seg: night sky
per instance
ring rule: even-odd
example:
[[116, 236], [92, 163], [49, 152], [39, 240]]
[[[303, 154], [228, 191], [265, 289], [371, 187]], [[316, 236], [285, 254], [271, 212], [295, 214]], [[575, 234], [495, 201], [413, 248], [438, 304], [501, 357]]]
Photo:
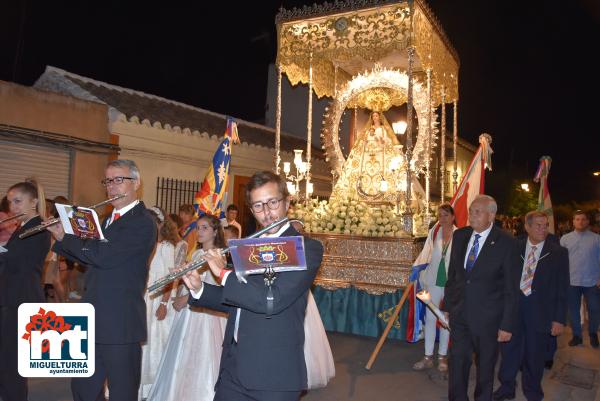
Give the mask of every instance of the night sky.
[[[493, 136], [493, 171], [486, 176], [487, 193], [500, 197], [512, 188], [511, 180], [532, 180], [541, 155], [550, 155], [553, 159], [549, 186], [554, 203], [600, 199], [600, 177], [594, 177], [591, 172], [600, 170], [600, 142], [598, 138], [600, 121], [600, 63], [598, 55], [600, 40], [600, 3], [593, 0], [497, 2], [470, 0], [429, 0], [430, 4], [460, 56], [459, 134], [476, 145], [479, 133], [488, 132]], [[49, 64], [91, 78], [157, 95], [246, 120], [260, 122], [264, 119], [268, 64], [274, 61], [276, 52], [275, 19], [278, 9], [313, 3], [300, 1], [196, 2], [192, 5], [127, 1], [111, 2], [37, 2], [29, 1], [4, 2], [0, 7], [0, 79], [30, 86]]]

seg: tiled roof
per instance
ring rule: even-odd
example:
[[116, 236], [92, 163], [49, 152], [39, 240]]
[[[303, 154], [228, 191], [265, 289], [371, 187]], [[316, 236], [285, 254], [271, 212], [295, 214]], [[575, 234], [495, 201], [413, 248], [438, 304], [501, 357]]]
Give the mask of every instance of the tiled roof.
[[[54, 67], [48, 66], [45, 71], [36, 82], [35, 87], [60, 92], [71, 96], [84, 98], [106, 104], [110, 107], [112, 113], [116, 113], [118, 117], [131, 121], [142, 122], [146, 120], [153, 126], [178, 131], [203, 132], [219, 137], [224, 133], [227, 116], [206, 110], [130, 89], [120, 87], [74, 74]], [[236, 119], [241, 142], [274, 149], [275, 143], [275, 129], [258, 124]], [[306, 149], [306, 140], [289, 134], [281, 133], [281, 149], [290, 152], [297, 148]], [[324, 153], [320, 148], [313, 146], [312, 155], [317, 158], [324, 159]]]

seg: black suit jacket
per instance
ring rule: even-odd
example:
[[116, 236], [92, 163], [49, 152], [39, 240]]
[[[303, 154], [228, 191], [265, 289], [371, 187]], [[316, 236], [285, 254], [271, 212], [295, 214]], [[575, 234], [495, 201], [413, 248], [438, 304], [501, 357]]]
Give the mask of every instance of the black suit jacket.
[[[560, 245], [549, 237], [547, 237], [541, 252], [536, 268], [532, 285], [532, 291], [529, 296], [532, 303], [533, 301], [533, 316], [527, 317], [533, 320], [537, 331], [547, 333], [551, 332], [551, 325], [553, 321], [564, 324], [566, 323], [567, 305], [567, 296], [570, 280], [568, 250]], [[524, 264], [526, 247], [526, 239], [519, 241], [519, 246], [521, 258], [521, 267]]]
[[[239, 282], [234, 274], [228, 276], [224, 287], [205, 284], [201, 297], [197, 300], [190, 296], [190, 305], [201, 306], [229, 313], [224, 339], [221, 366], [223, 368], [223, 359], [232, 345], [237, 308], [241, 308], [238, 333], [237, 354], [237, 377], [245, 388], [255, 390], [278, 391], [299, 391], [307, 388], [307, 376], [304, 355], [304, 323], [308, 293], [322, 261], [323, 247], [319, 241], [305, 237], [304, 241], [307, 266], [307, 271], [279, 273], [273, 285], [274, 305], [272, 314], [268, 316], [266, 302], [267, 293], [262, 274], [249, 276], [246, 284]], [[281, 236], [292, 236], [301, 235], [291, 226]]]
[[35, 217], [14, 232], [5, 246], [9, 251], [0, 254], [0, 306], [17, 306], [25, 302], [45, 302], [41, 279], [45, 259], [50, 249], [50, 233], [45, 231], [23, 239], [18, 237], [23, 231], [38, 225], [42, 222], [41, 217]]
[[448, 272], [448, 278], [445, 289], [445, 299], [443, 309], [450, 313], [450, 324], [466, 324], [471, 332], [479, 335], [483, 334], [496, 335], [499, 328], [512, 333], [515, 327], [518, 313], [519, 297], [520, 268], [518, 252], [514, 238], [497, 227], [493, 226], [484, 244], [480, 249], [475, 263], [471, 271], [467, 273], [464, 266], [465, 255], [469, 252], [468, 243], [473, 231], [472, 227], [466, 227], [456, 230], [453, 235], [451, 259]]
[[148, 273], [149, 258], [156, 244], [157, 231], [156, 224], [142, 202], [141, 202], [103, 230], [107, 241], [102, 241], [90, 239], [86, 240], [67, 234], [61, 242], [57, 241], [53, 248], [58, 253], [68, 258], [73, 258], [88, 267], [85, 276], [85, 292], [81, 302], [89, 302], [95, 307], [96, 329], [96, 342], [102, 344], [125, 344], [145, 341], [147, 332], [146, 313], [144, 298]]

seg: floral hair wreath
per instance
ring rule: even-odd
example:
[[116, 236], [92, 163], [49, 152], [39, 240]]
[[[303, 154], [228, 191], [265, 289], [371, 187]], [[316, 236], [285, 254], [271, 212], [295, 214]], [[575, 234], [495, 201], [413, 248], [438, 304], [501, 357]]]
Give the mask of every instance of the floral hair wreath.
[[162, 211], [156, 206], [154, 206], [149, 209], [156, 214], [158, 218], [161, 223], [164, 223], [164, 215]]

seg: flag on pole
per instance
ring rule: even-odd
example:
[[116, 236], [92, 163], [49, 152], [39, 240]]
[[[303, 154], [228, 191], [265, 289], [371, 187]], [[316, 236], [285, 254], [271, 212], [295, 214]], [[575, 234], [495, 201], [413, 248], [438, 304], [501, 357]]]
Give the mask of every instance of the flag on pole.
[[[476, 196], [484, 193], [485, 169], [491, 170], [491, 156], [493, 152], [490, 145], [492, 140], [488, 134], [482, 134], [479, 138], [480, 145], [475, 154], [450, 203], [455, 213], [455, 225], [459, 228], [468, 225], [468, 207]], [[414, 262], [410, 276], [408, 281], [415, 282], [412, 288], [413, 294], [408, 297], [409, 311], [407, 323], [406, 338], [407, 342], [415, 342], [420, 340], [423, 336], [424, 321], [426, 308], [425, 304], [417, 300], [416, 294], [423, 289], [418, 279], [420, 272], [426, 268], [431, 260], [432, 248], [440, 227], [437, 223], [429, 232], [424, 248]]]
[[477, 195], [484, 193], [485, 173], [486, 168], [492, 171], [491, 160], [491, 156], [493, 152], [491, 148], [491, 137], [487, 134], [482, 134], [479, 138], [480, 145], [473, 158], [462, 180], [450, 202], [455, 212], [455, 225], [459, 228], [466, 226], [468, 223], [468, 208], [470, 204]]
[[538, 206], [537, 210], [543, 212], [548, 216], [549, 226], [549, 232], [554, 234], [554, 221], [552, 205], [548, 185], [548, 177], [552, 160], [550, 156], [542, 156], [540, 159], [540, 163], [533, 181], [540, 184], [538, 200]]
[[194, 197], [194, 206], [197, 216], [201, 216], [206, 214], [210, 214], [220, 218], [224, 218], [227, 204], [227, 190], [230, 174], [231, 157], [232, 145], [239, 142], [236, 123], [231, 117], [227, 117], [227, 125], [223, 140], [217, 149], [199, 190]]

